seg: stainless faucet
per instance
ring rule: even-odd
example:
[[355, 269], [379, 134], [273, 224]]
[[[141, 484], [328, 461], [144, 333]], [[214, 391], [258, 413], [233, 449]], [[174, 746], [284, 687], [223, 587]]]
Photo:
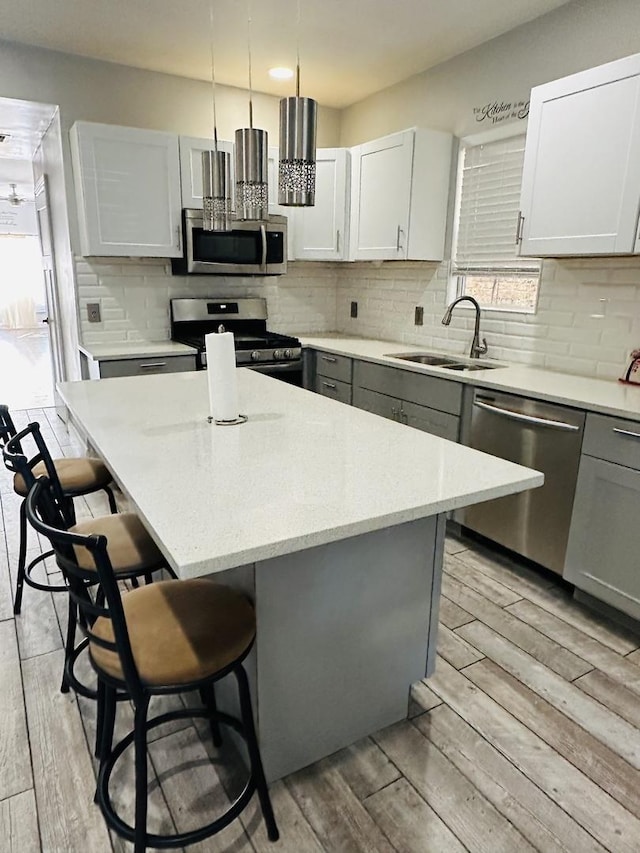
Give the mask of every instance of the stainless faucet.
[[474, 307], [476, 312], [474, 334], [470, 350], [470, 358], [478, 358], [486, 353], [488, 349], [487, 343], [485, 338], [482, 339], [482, 344], [480, 344], [480, 307], [476, 299], [468, 295], [464, 295], [454, 300], [447, 308], [445, 314], [442, 319], [442, 324], [447, 326], [451, 323], [452, 312], [456, 305], [464, 301], [469, 301]]

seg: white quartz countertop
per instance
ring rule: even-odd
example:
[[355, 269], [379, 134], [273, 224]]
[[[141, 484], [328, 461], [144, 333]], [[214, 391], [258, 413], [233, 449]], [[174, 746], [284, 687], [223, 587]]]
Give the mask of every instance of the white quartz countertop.
[[[305, 346], [443, 378], [453, 381], [498, 391], [510, 392], [590, 411], [613, 415], [640, 422], [640, 385], [626, 385], [617, 381], [584, 377], [520, 365], [508, 365], [499, 368], [466, 372], [452, 371], [445, 368], [422, 365], [389, 357], [389, 353], [431, 352], [430, 348], [385, 341], [336, 335], [309, 336], [303, 334], [301, 343]], [[441, 353], [450, 357], [455, 354]]]
[[239, 426], [219, 426], [208, 424], [207, 373], [193, 372], [64, 383], [58, 387], [66, 405], [133, 504], [175, 571], [182, 577], [192, 577], [286, 554], [391, 526], [541, 485], [544, 477], [537, 472], [378, 417], [244, 368], [238, 370], [240, 410], [248, 415], [248, 422]]
[[93, 360], [101, 361], [155, 357], [163, 357], [195, 354], [198, 350], [187, 345], [173, 341], [167, 340], [165, 341], [121, 342], [94, 344], [79, 344], [79, 350]]

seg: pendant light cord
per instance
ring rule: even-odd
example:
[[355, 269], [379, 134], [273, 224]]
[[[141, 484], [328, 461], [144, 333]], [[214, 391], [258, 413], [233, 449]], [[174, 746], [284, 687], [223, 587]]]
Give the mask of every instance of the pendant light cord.
[[300, 98], [300, 40], [301, 18], [301, 0], [297, 0], [297, 10], [296, 33], [297, 54], [296, 67], [296, 97]]
[[253, 130], [253, 114], [252, 91], [252, 77], [251, 54], [251, 26], [252, 22], [251, 15], [251, 5], [250, 0], [247, 0], [247, 8], [248, 24], [247, 28], [248, 46], [248, 72], [249, 94], [249, 127]]
[[214, 150], [217, 156], [218, 150], [217, 121], [216, 108], [216, 93], [215, 70], [214, 41], [214, 0], [210, 0], [209, 9], [210, 48], [212, 88], [213, 133], [214, 145]]

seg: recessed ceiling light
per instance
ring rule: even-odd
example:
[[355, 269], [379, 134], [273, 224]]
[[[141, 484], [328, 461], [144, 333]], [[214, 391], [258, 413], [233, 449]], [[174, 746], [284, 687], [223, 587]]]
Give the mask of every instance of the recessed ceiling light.
[[294, 76], [294, 72], [292, 69], [284, 67], [275, 67], [270, 69], [269, 70], [269, 74], [272, 78], [282, 80], [286, 80], [290, 79]]

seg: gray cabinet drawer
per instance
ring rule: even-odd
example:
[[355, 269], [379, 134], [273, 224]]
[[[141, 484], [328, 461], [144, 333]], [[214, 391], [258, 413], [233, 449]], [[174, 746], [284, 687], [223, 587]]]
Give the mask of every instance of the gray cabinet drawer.
[[584, 454], [640, 470], [640, 423], [633, 421], [595, 414], [588, 414], [582, 450]]
[[190, 371], [196, 369], [195, 355], [181, 355], [179, 356], [153, 357], [137, 359], [123, 359], [104, 361], [100, 361], [100, 378], [110, 378], [128, 376]]
[[347, 404], [351, 404], [352, 390], [351, 384], [325, 376], [317, 375], [315, 381], [315, 385], [314, 389], [316, 393], [323, 395]]
[[356, 386], [353, 389], [353, 405], [358, 408], [390, 419], [397, 420], [401, 405], [401, 401], [395, 398]]
[[456, 415], [460, 414], [462, 399], [462, 384], [455, 382], [415, 373], [410, 371], [357, 360], [354, 365], [354, 385], [414, 403]]
[[460, 420], [457, 416], [427, 407], [418, 405], [408, 402], [402, 402], [400, 420], [406, 424], [439, 437], [453, 441], [458, 441], [459, 426]]
[[351, 383], [352, 377], [352, 359], [348, 357], [321, 351], [317, 351], [315, 359], [316, 367], [316, 373], [320, 375], [338, 380], [342, 382]]

